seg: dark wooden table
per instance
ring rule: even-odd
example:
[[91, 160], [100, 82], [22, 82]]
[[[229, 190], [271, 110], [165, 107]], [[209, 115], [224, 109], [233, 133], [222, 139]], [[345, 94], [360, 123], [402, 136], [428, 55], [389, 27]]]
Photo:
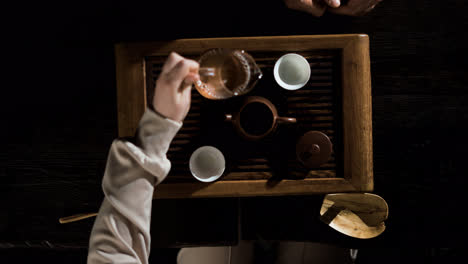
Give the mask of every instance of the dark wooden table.
[[194, 16], [194, 10], [203, 10], [201, 2], [191, 3], [180, 11], [168, 22], [159, 15], [181, 7], [176, 4], [153, 2], [112, 3], [104, 1], [98, 3], [82, 1], [74, 3], [34, 4], [18, 7], [12, 12], [7, 34], [4, 62], [8, 68], [2, 87], [2, 149], [0, 157], [0, 255], [11, 256], [5, 249], [48, 248], [85, 252], [93, 219], [65, 225], [58, 224], [58, 218], [75, 213], [96, 211], [103, 197], [100, 185], [109, 146], [117, 134], [116, 95], [113, 45], [121, 41], [139, 41], [199, 37], [222, 37], [274, 35], [364, 33], [370, 36], [372, 83], [375, 193], [386, 199], [390, 208], [387, 230], [378, 238], [368, 241], [360, 241], [343, 236], [318, 221], [321, 196], [304, 196], [176, 200], [156, 200], [153, 205], [152, 247], [179, 247], [185, 245], [234, 245], [240, 236], [244, 239], [296, 240], [319, 241], [350, 247], [402, 247], [449, 248], [457, 246], [466, 238], [467, 232], [461, 213], [465, 200], [466, 175], [468, 103], [467, 66], [466, 5], [463, 0], [423, 1], [386, 0], [367, 16], [359, 18], [341, 17], [328, 14], [319, 19], [286, 9], [280, 1], [259, 1], [247, 4], [241, 1], [215, 14]]

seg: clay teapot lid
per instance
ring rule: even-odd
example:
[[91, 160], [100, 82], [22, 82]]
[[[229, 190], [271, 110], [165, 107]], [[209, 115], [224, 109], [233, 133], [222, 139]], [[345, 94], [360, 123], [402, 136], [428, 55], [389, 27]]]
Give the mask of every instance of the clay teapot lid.
[[296, 145], [296, 154], [297, 158], [305, 167], [310, 168], [314, 168], [319, 166], [329, 160], [332, 152], [332, 144], [328, 136], [321, 132], [317, 131], [309, 131], [302, 136], [298, 141]]

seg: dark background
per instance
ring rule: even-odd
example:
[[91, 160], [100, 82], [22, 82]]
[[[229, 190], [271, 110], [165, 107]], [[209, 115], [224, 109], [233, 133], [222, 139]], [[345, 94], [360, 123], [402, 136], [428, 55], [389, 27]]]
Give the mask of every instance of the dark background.
[[85, 263], [87, 244], [93, 221], [88, 220], [66, 225], [58, 225], [58, 218], [76, 213], [97, 211], [103, 197], [100, 185], [109, 146], [117, 134], [115, 70], [113, 45], [118, 42], [159, 40], [198, 37], [355, 33], [366, 33], [370, 36], [372, 82], [375, 193], [386, 199], [390, 208], [386, 231], [374, 240], [360, 241], [343, 236], [318, 221], [317, 216], [322, 196], [229, 199], [157, 200], [153, 204], [152, 261], [172, 257], [176, 252], [175, 248], [185, 245], [228, 245], [236, 243], [239, 235], [244, 239], [303, 240], [329, 243], [342, 247], [362, 248], [357, 262], [379, 263], [440, 261], [447, 263], [458, 257], [467, 255], [464, 242], [467, 234], [464, 213], [466, 186], [467, 129], [468, 113], [466, 12], [467, 4], [462, 0], [434, 1], [386, 0], [367, 16], [358, 18], [344, 17], [328, 14], [319, 18], [287, 9], [281, 1], [200, 1], [163, 3], [159, 1], [53, 1], [19, 2], [11, 6], [3, 5], [1, 11], [2, 72], [0, 101], [2, 115], [0, 165], [0, 263], [41, 261], [75, 263]]

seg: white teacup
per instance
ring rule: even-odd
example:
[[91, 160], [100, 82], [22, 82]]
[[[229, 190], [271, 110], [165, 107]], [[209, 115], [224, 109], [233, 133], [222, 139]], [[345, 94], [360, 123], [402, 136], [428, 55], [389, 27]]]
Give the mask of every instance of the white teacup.
[[289, 53], [284, 55], [277, 60], [274, 67], [274, 77], [276, 81], [279, 85], [285, 89], [290, 90], [296, 90], [302, 88], [308, 82], [311, 73], [310, 66], [307, 60], [302, 56], [298, 54], [293, 53]]
[[189, 165], [190, 170], [193, 176], [198, 180], [204, 182], [212, 182], [216, 180], [221, 177], [225, 169], [225, 160], [224, 156], [221, 151], [214, 147], [210, 146], [203, 146], [194, 151], [190, 158]]

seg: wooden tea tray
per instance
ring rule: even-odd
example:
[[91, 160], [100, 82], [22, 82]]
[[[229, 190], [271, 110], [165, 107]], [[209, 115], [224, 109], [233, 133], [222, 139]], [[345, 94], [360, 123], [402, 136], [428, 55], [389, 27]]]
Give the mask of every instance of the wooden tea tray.
[[[265, 196], [346, 192], [368, 192], [373, 191], [371, 87], [368, 35], [347, 35], [286, 36], [198, 39], [185, 39], [163, 42], [116, 44], [119, 136], [132, 136], [145, 109], [151, 101], [156, 80], [167, 55], [172, 51], [196, 60], [203, 51], [212, 48], [223, 48], [243, 49], [254, 57], [264, 74], [252, 92], [244, 96], [224, 101], [213, 101], [204, 98], [194, 90], [192, 94], [192, 106], [183, 126], [174, 139], [167, 154], [172, 163], [172, 169], [164, 182], [156, 187], [154, 198]], [[275, 133], [261, 142], [246, 142], [239, 138], [229, 123], [224, 122], [224, 114], [234, 112], [245, 97], [251, 95], [259, 95], [267, 98], [275, 104], [281, 116], [296, 117], [296, 125], [281, 125]], [[274, 82], [272, 70], [274, 63], [280, 56], [292, 52], [300, 54], [308, 59], [311, 69], [311, 78], [307, 85], [300, 90], [286, 91]], [[327, 163], [316, 169], [311, 170], [303, 168], [297, 161], [295, 155], [295, 145], [300, 136], [311, 130], [321, 131], [329, 136], [333, 144], [333, 156]], [[199, 183], [190, 174], [188, 163], [191, 154], [197, 147], [209, 144], [220, 149], [226, 157], [227, 165], [225, 173], [218, 181], [211, 183]]]

